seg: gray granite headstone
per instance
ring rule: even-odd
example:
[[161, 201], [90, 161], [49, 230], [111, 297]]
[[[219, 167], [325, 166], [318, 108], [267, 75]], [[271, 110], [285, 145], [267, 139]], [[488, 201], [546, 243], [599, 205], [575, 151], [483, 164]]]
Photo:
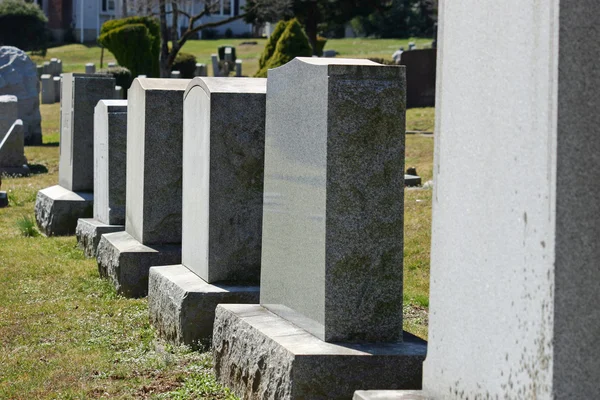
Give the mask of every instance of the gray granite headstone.
[[54, 89], [55, 97], [55, 102], [60, 102], [61, 90], [61, 78], [60, 76], [56, 76], [54, 77], [53, 78]]
[[219, 59], [217, 54], [212, 54], [211, 56], [211, 60], [213, 72], [213, 76], [216, 77], [222, 76], [221, 75], [219, 65]]
[[242, 61], [241, 59], [237, 59], [235, 63], [235, 71], [236, 77], [241, 77], [242, 75]]
[[206, 64], [201, 63], [197, 63], [196, 66], [195, 72], [195, 76], [200, 77], [208, 76], [207, 75], [207, 69]]
[[265, 103], [266, 80], [251, 78], [195, 78], [186, 92], [184, 110], [183, 201], [183, 222], [182, 263], [208, 283], [221, 281], [259, 283], [260, 272], [263, 190]]
[[65, 73], [62, 77], [60, 152], [59, 163], [59, 184], [66, 189], [73, 191], [93, 191], [93, 183], [94, 165], [93, 160], [94, 126], [94, 108], [100, 100], [114, 98], [115, 79], [111, 76], [98, 74], [88, 75], [84, 74]]
[[96, 68], [94, 63], [87, 63], [85, 66], [85, 73], [88, 74], [92, 74], [96, 72]]
[[126, 232], [142, 244], [160, 244], [181, 243], [182, 172], [183, 102], [183, 94], [190, 80], [178, 79], [160, 79], [138, 78], [133, 83], [129, 91], [127, 147], [132, 150], [127, 152]]
[[55, 88], [53, 78], [50, 74], [45, 74], [41, 76], [41, 104], [55, 104]]
[[181, 78], [181, 72], [176, 70], [175, 70], [171, 72], [171, 78], [173, 78], [177, 79]]
[[0, 95], [0, 142], [2, 140], [14, 123], [18, 118], [18, 100], [16, 96], [12, 95]]
[[269, 71], [267, 90], [267, 108], [261, 294], [261, 304], [277, 313], [286, 313], [286, 307], [307, 317], [299, 325], [323, 340], [379, 342], [402, 340], [403, 221], [403, 194], [404, 144], [404, 97], [396, 94], [405, 92], [402, 67], [386, 67], [367, 60], [312, 58], [296, 58], [285, 66]]
[[127, 100], [100, 100], [95, 108], [94, 120], [94, 218], [105, 224], [114, 225], [124, 225], [125, 219], [126, 171], [127, 137]]
[[5, 173], [11, 175], [29, 175], [29, 167], [26, 165], [27, 161], [24, 155], [24, 132], [22, 120], [16, 120], [11, 127], [8, 132], [0, 142], [0, 173]]

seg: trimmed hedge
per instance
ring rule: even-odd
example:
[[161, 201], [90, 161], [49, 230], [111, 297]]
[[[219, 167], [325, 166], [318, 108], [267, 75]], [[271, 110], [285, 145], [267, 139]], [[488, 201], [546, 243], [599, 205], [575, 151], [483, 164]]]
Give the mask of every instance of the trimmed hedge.
[[45, 55], [48, 45], [50, 36], [47, 27], [47, 19], [37, 4], [29, 3], [19, 0], [4, 0], [0, 2], [0, 46], [13, 46], [25, 51], [36, 51]]
[[273, 54], [263, 67], [257, 72], [256, 77], [267, 77], [267, 73], [268, 69], [276, 68], [285, 64], [296, 57], [312, 57], [312, 50], [308, 38], [297, 19], [294, 18], [288, 22], [285, 30], [277, 42], [275, 50]]
[[112, 75], [116, 80], [116, 85], [122, 87], [125, 93], [127, 93], [127, 91], [130, 87], [134, 78], [133, 78], [132, 74], [129, 69], [121, 66], [114, 67], [109, 67], [101, 69], [96, 73], [103, 74]]
[[278, 41], [285, 30], [287, 26], [287, 21], [282, 20], [277, 23], [266, 44], [262, 54], [259, 61], [259, 70], [263, 68], [272, 56], [275, 50]]
[[129, 69], [134, 78], [141, 74], [150, 77], [156, 77], [160, 76], [159, 67], [160, 37], [160, 30], [158, 21], [154, 18], [148, 17], [129, 17], [124, 19], [109, 20], [102, 25], [100, 36], [98, 40], [99, 44], [113, 53], [119, 64]]
[[181, 78], [186, 79], [193, 79], [194, 77], [197, 59], [193, 54], [179, 52], [176, 57], [174, 62], [172, 66], [172, 71], [179, 70], [181, 74]]

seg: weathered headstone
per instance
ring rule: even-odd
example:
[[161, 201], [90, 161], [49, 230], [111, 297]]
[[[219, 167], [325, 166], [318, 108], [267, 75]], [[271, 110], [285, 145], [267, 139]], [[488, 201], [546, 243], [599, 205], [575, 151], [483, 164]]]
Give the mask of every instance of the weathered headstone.
[[24, 155], [24, 138], [23, 125], [22, 121], [18, 119], [12, 125], [8, 132], [0, 142], [0, 173], [15, 176], [22, 176], [29, 175], [30, 171], [27, 165], [27, 161]]
[[107, 65], [108, 68], [113, 68], [117, 66], [116, 62], [109, 62]]
[[41, 79], [41, 76], [45, 73], [43, 72], [44, 70], [43, 65], [38, 65], [36, 66], [36, 70], [38, 78], [39, 79]]
[[211, 60], [213, 72], [213, 76], [216, 77], [222, 76], [221, 75], [219, 65], [219, 59], [217, 54], [212, 54], [211, 56]]
[[76, 230], [78, 243], [87, 257], [95, 257], [99, 241], [102, 234], [120, 231], [124, 231], [125, 218], [126, 168], [127, 134], [127, 100], [100, 100], [95, 108], [94, 115], [94, 218], [80, 218]]
[[239, 395], [289, 399], [318, 398], [338, 399], [351, 397], [354, 391], [366, 387], [419, 389], [426, 348], [424, 341], [402, 331], [403, 271], [403, 195], [405, 80], [403, 67], [385, 66], [366, 60], [311, 58], [297, 58], [282, 67], [268, 71], [266, 128], [260, 305], [219, 305], [216, 310], [213, 343], [216, 378]]
[[424, 49], [402, 52], [399, 58], [399, 64], [406, 66], [407, 82], [407, 107], [431, 107], [435, 106], [436, 62], [436, 49]]
[[242, 61], [241, 59], [237, 59], [235, 63], [235, 73], [236, 77], [241, 77], [242, 75]]
[[94, 109], [99, 100], [113, 98], [114, 94], [115, 79], [111, 76], [98, 74], [88, 75], [84, 74], [64, 73], [62, 77], [60, 150], [59, 163], [59, 185], [44, 189], [38, 192], [35, 209], [37, 223], [41, 231], [47, 235], [63, 235], [74, 234], [78, 218], [92, 218], [94, 162], [93, 152], [94, 140]]
[[181, 75], [180, 71], [175, 70], [171, 72], [171, 78], [179, 79], [181, 76]]
[[55, 101], [53, 102], [60, 102], [61, 89], [60, 88], [61, 82], [61, 78], [60, 76], [57, 76], [53, 77], [54, 90], [55, 96]]
[[43, 63], [43, 74], [47, 74], [49, 75], [51, 74], [50, 63], [51, 62], [47, 61]]
[[26, 53], [14, 47], [8, 46], [2, 46], [0, 49], [0, 95], [16, 95], [19, 101], [19, 111], [18, 118], [22, 120], [26, 145], [37, 145], [42, 143], [41, 126], [41, 117], [39, 107], [39, 85], [38, 74], [36, 66]]
[[195, 78], [188, 87], [184, 99], [183, 154], [182, 265], [150, 268], [148, 301], [151, 321], [162, 336], [173, 341], [190, 345], [209, 339], [212, 335], [215, 307], [221, 303], [258, 303], [259, 295], [263, 193], [265, 105], [266, 79], [238, 78]]
[[206, 64], [198, 63], [196, 63], [195, 76], [199, 77], [203, 77], [207, 76], [207, 69]]
[[56, 58], [51, 58], [49, 66], [50, 74], [54, 77], [59, 75], [59, 70], [58, 59]]
[[92, 74], [96, 72], [96, 68], [94, 63], [87, 63], [85, 66], [85, 73], [88, 74]]
[[232, 64], [233, 60], [232, 47], [226, 47], [224, 50], [224, 61]]
[[[411, 399], [600, 399], [600, 341], [600, 287], [600, 136], [596, 135], [600, 120], [600, 72], [596, 66], [600, 53], [600, 42], [588, 38], [600, 21], [600, 3], [594, 1], [572, 2], [518, 2], [501, 10], [490, 2], [463, 1], [441, 7], [438, 100], [435, 147], [430, 299], [428, 356], [424, 365], [423, 392], [411, 394]], [[358, 393], [356, 399], [406, 399], [405, 393], [369, 393]], [[512, 174], [501, 174], [497, 171], [528, 171], [517, 180]], [[492, 48], [513, 48], [516, 52], [486, 51]], [[498, 35], [477, 35], [483, 32], [502, 32]], [[469, 15], [470, 24], [464, 24], [464, 15]]]
[[139, 78], [134, 80], [128, 94], [126, 201], [126, 214], [125, 231], [102, 235], [97, 252], [98, 267], [101, 276], [107, 277], [114, 285], [120, 294], [130, 297], [144, 296], [147, 292], [149, 268], [154, 265], [181, 264], [181, 232], [182, 182], [183, 94], [190, 80], [178, 79], [159, 79]]
[[114, 98], [117, 99], [123, 99], [123, 90], [121, 86], [115, 86], [115, 93]]
[[8, 132], [14, 123], [18, 118], [18, 97], [11, 95], [0, 95], [0, 141], [2, 141], [4, 137]]
[[42, 104], [54, 104], [56, 98], [55, 91], [55, 87], [52, 75], [48, 74], [44, 74], [41, 78], [41, 99]]

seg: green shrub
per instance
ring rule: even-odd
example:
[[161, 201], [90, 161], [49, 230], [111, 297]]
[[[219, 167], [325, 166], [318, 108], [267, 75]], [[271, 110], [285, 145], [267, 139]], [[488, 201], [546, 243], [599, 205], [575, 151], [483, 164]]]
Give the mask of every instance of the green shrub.
[[159, 77], [160, 30], [158, 22], [155, 18], [147, 17], [129, 17], [124, 19], [109, 20], [103, 24], [98, 42], [114, 54], [119, 64], [129, 69], [134, 77], [141, 74], [151, 77]]
[[172, 70], [174, 71], [176, 70], [181, 72], [181, 78], [188, 79], [194, 78], [195, 71], [197, 59], [193, 54], [178, 52], [178, 53], [172, 66]]
[[287, 22], [282, 20], [277, 23], [267, 42], [259, 60], [259, 70], [263, 68], [267, 63], [272, 56], [275, 50], [278, 41], [282, 34], [285, 30], [287, 26]]
[[259, 70], [255, 76], [258, 77], [267, 77], [267, 73], [268, 69], [276, 68], [285, 64], [296, 57], [312, 57], [312, 50], [308, 38], [297, 19], [293, 19], [289, 21], [285, 30], [281, 35], [273, 54], [264, 67]]
[[17, 220], [16, 224], [22, 236], [29, 237], [36, 237], [40, 234], [36, 227], [36, 222], [34, 216], [28, 216], [24, 215]]
[[27, 3], [21, 0], [5, 0], [0, 2], [0, 46], [13, 46], [25, 51], [35, 51], [45, 55], [50, 36], [47, 27], [47, 19], [37, 4]]
[[127, 68], [120, 66], [114, 67], [109, 67], [101, 69], [96, 73], [103, 74], [112, 75], [116, 80], [116, 85], [122, 87], [125, 94], [130, 87], [134, 78], [131, 72]]
[[323, 51], [327, 41], [327, 38], [321, 36], [317, 36], [317, 54], [320, 58], [323, 54]]

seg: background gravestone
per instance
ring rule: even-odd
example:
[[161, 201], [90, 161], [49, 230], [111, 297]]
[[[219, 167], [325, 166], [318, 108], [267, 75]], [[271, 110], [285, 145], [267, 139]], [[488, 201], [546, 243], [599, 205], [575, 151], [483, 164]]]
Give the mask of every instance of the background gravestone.
[[98, 246], [97, 257], [100, 275], [108, 278], [120, 294], [130, 297], [146, 296], [148, 289], [148, 270], [153, 265], [181, 264], [181, 232], [182, 182], [183, 94], [190, 80], [136, 78], [128, 92], [127, 138], [126, 205], [125, 231], [102, 235]]
[[39, 94], [37, 68], [26, 53], [17, 48], [9, 46], [2, 46], [0, 49], [0, 95], [16, 95], [19, 101], [19, 111], [18, 118], [23, 121], [25, 144], [30, 145], [38, 145], [42, 143], [41, 124], [41, 117], [39, 109]]
[[261, 257], [266, 79], [249, 78], [195, 78], [188, 87], [184, 99], [182, 244], [182, 265], [150, 268], [148, 297], [151, 322], [162, 336], [176, 342], [192, 345], [211, 337], [216, 305], [222, 303], [258, 303]]
[[0, 95], [0, 142], [8, 132], [14, 123], [18, 118], [18, 100], [16, 96], [12, 95]]
[[125, 220], [126, 172], [127, 137], [127, 100], [100, 100], [94, 109], [94, 218], [80, 218], [76, 230], [78, 243], [87, 257], [95, 257], [98, 244], [102, 234], [124, 230]]
[[92, 217], [93, 198], [94, 138], [94, 109], [99, 100], [106, 99], [113, 99], [115, 80], [112, 76], [66, 73], [62, 75], [61, 88], [61, 120], [59, 170], [59, 185], [44, 189], [38, 192], [35, 209], [37, 223], [41, 231], [47, 235], [66, 235], [75, 233], [78, 219]]
[[24, 143], [23, 124], [21, 120], [16, 120], [0, 142], [0, 173], [11, 175], [24, 176], [30, 173], [29, 167], [27, 165], [27, 161], [24, 155]]
[[402, 52], [399, 64], [406, 66], [407, 86], [407, 108], [418, 107], [435, 107], [436, 62], [437, 49], [423, 49], [421, 50], [414, 50]]
[[219, 305], [216, 311], [213, 338], [216, 378], [241, 396], [296, 399], [311, 398], [349, 398], [355, 390], [364, 387], [419, 389], [426, 346], [424, 342], [402, 331], [404, 126], [405, 108], [405, 76], [403, 67], [379, 65], [371, 61], [328, 58], [296, 58], [280, 68], [269, 70], [267, 88], [264, 189], [260, 305]]

